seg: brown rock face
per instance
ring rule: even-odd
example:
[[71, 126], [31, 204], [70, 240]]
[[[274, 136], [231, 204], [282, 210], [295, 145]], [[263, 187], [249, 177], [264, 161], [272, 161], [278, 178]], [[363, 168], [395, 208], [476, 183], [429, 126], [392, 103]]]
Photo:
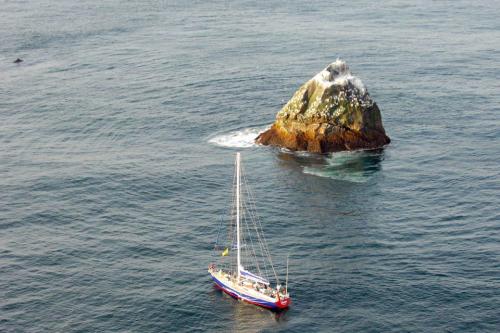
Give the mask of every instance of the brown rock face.
[[255, 141], [260, 144], [283, 147], [293, 150], [303, 150], [320, 153], [348, 150], [378, 148], [390, 143], [389, 137], [385, 134], [379, 108], [371, 99], [361, 80], [352, 75], [346, 63], [338, 59], [302, 86], [276, 116], [276, 120], [272, 127], [259, 135]]

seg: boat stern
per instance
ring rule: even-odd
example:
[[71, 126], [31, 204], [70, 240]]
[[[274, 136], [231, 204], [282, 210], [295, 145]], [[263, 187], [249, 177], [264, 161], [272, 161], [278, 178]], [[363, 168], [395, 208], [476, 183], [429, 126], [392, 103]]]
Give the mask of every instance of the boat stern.
[[288, 308], [291, 304], [291, 298], [289, 297], [285, 297], [287, 298], [282, 298], [278, 299], [276, 303], [275, 304], [277, 308], [281, 310], [284, 309]]

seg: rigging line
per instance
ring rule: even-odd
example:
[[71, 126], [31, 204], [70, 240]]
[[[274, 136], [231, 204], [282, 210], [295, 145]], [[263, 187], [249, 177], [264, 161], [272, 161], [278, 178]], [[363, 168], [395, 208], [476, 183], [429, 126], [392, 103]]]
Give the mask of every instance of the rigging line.
[[257, 254], [256, 255], [252, 234], [250, 231], [249, 223], [247, 223], [246, 214], [248, 208], [245, 200], [241, 201], [243, 202], [244, 207], [243, 211], [245, 215], [245, 226], [248, 232], [249, 238], [250, 240], [252, 253], [255, 260], [254, 261], [259, 275], [262, 275], [259, 265]]
[[[224, 217], [228, 215], [231, 216], [233, 209], [233, 205], [228, 205], [230, 206], [225, 209], [224, 209], [223, 213], [220, 217], [220, 218], [217, 235], [216, 240], [214, 246], [214, 250], [212, 254], [214, 256], [218, 255], [218, 250], [220, 250], [219, 246], [222, 245], [222, 248], [224, 244], [219, 244], [219, 239], [220, 239], [223, 227]], [[236, 176], [234, 173], [233, 178], [233, 187], [234, 185], [234, 180]], [[234, 197], [233, 199], [230, 201], [234, 201]], [[231, 226], [229, 226], [228, 230], [229, 230]], [[233, 191], [231, 187], [231, 192]], [[223, 260], [221, 261], [224, 261], [224, 257]]]
[[[256, 208], [255, 208], [255, 200], [252, 195], [250, 188], [248, 191], [249, 192], [249, 196], [253, 199], [249, 202], [254, 206], [254, 211], [253, 215], [254, 219], [253, 220], [257, 227], [259, 227], [257, 230], [259, 231], [259, 235], [261, 235], [263, 239], [265, 240], [264, 232], [263, 230], [261, 221], [256, 212], [257, 212]], [[267, 241], [265, 241], [264, 240], [263, 244], [267, 253], [270, 254], [270, 252], [268, 248]]]
[[[259, 240], [259, 243], [263, 259], [264, 258], [270, 258], [270, 254], [268, 250], [267, 252], [266, 249], [260, 236], [260, 233], [255, 222], [256, 218], [254, 212], [255, 210], [256, 212], [255, 203], [254, 206], [254, 210], [250, 209], [251, 214], [252, 216], [252, 220], [255, 231]], [[268, 277], [269, 275], [266, 260], [263, 261], [266, 274]], [[249, 186], [246, 187], [248, 193]], [[249, 200], [250, 204], [252, 204], [252, 200]], [[245, 183], [247, 182], [245, 177]]]
[[251, 235], [252, 233], [250, 229], [250, 225], [247, 221], [246, 226], [246, 227], [250, 236], [251, 246], [252, 244], [252, 253], [254, 258], [255, 266], [257, 267], [255, 267], [258, 272], [259, 275], [262, 275], [262, 271], [259, 262], [259, 257], [256, 252], [255, 249], [255, 243], [252, 236]]
[[[267, 242], [264, 235], [261, 221], [255, 209], [255, 216], [258, 224], [259, 224], [261, 232], [262, 232], [262, 239], [264, 240], [263, 244], [269, 255], [269, 261], [271, 265], [274, 274], [277, 281], [279, 285], [279, 280], [277, 276], [276, 271], [273, 264], [272, 259], [269, 253], [269, 250], [267, 246]], [[252, 192], [249, 186], [245, 186], [248, 193], [248, 195], [251, 200], [249, 200], [250, 204], [253, 204], [255, 208], [255, 200]], [[246, 176], [245, 178], [245, 183], [246, 181]]]
[[[243, 206], [243, 211], [245, 215], [245, 226], [248, 233], [251, 245], [251, 253], [249, 249], [245, 252], [250, 252], [250, 257], [254, 259], [254, 266], [257, 270], [260, 275], [262, 275], [262, 271], [259, 262], [259, 258], [255, 250], [255, 244], [250, 228], [250, 224], [247, 220], [252, 220], [252, 213], [250, 208], [247, 204], [247, 199], [242, 200]], [[243, 169], [239, 172], [243, 177], [242, 188], [248, 187], [246, 180], [245, 182], [246, 177]], [[241, 193], [242, 197], [244, 197], [246, 193]], [[265, 261], [263, 261], [263, 262], [265, 266]], [[267, 271], [266, 273], [267, 276]]]
[[[260, 241], [260, 238], [257, 232], [257, 229], [255, 229], [255, 223], [253, 217], [253, 213], [250, 207], [249, 208], [247, 204], [247, 209], [249, 213], [250, 217], [250, 221], [251, 220], [258, 238], [259, 238]], [[257, 243], [259, 243], [259, 247], [261, 251], [261, 254], [263, 258], [264, 259], [266, 256], [265, 252], [263, 250], [262, 246], [260, 242]], [[264, 267], [267, 276], [267, 270], [266, 265], [267, 267], [265, 260], [263, 260]], [[244, 184], [247, 185], [246, 182], [246, 177], [244, 180]]]
[[[245, 194], [244, 192], [240, 194], [243, 199], [241, 200], [243, 208], [242, 210], [244, 215], [244, 222], [248, 237], [246, 237], [250, 240], [250, 244], [245, 240], [245, 245], [250, 245], [249, 249], [245, 249], [249, 256], [249, 257], [253, 259], [253, 264], [252, 268], [257, 268], [258, 274], [262, 275], [262, 271], [261, 271], [259, 263], [259, 259], [255, 251], [255, 247], [254, 240], [252, 236], [252, 233], [250, 229], [250, 223], [248, 222], [249, 218], [251, 221], [251, 211], [250, 211], [246, 201]], [[244, 170], [240, 170], [240, 174], [245, 178]], [[243, 181], [242, 187], [245, 187], [246, 182]]]
[[[234, 223], [235, 209], [236, 203], [235, 205], [236, 198], [235, 200], [236, 174], [236, 169], [234, 168], [232, 188], [231, 189], [231, 203], [230, 208], [227, 210], [230, 211], [228, 224], [227, 233], [226, 243], [227, 247], [230, 251], [228, 258], [223, 257], [222, 260], [226, 267], [231, 268], [232, 266], [231, 260], [233, 256], [232, 255], [232, 249], [234, 241]], [[236, 162], [233, 164], [236, 166]]]
[[[246, 256], [247, 247], [246, 246], [245, 236], [246, 236], [243, 229], [244, 219], [245, 221], [245, 215], [243, 210], [243, 206], [241, 205], [242, 201], [241, 192], [240, 195], [240, 243], [241, 260], [243, 261]], [[240, 184], [240, 190], [241, 188], [241, 182]]]
[[[251, 200], [249, 201], [251, 205], [253, 204], [254, 209], [253, 211], [251, 208], [252, 216], [252, 220], [254, 227], [256, 233], [259, 238], [264, 238], [263, 237], [261, 237], [261, 233], [257, 227], [256, 220], [257, 219], [255, 215], [254, 211], [256, 211], [255, 205]], [[268, 250], [266, 252], [266, 244], [260, 239], [262, 246], [261, 251], [264, 256], [270, 256], [270, 254]]]
[[236, 176], [236, 172], [235, 170], [233, 177], [233, 181], [231, 193], [231, 199], [232, 197], [230, 208], [231, 206], [231, 213], [229, 217], [228, 240], [232, 236], [233, 218], [235, 210], [235, 196]]
[[[248, 186], [246, 176], [244, 176], [244, 181], [248, 196], [250, 205], [253, 205], [254, 209], [250, 209], [251, 214], [253, 218], [252, 220], [257, 236], [259, 240], [259, 243], [263, 257], [267, 257], [270, 263], [273, 270], [274, 276], [277, 282], [279, 281], [275, 272], [269, 250], [268, 250], [263, 233], [262, 227], [260, 228], [261, 232], [259, 232], [259, 228], [257, 227], [256, 220], [258, 221], [258, 217], [256, 214], [255, 200], [252, 196], [250, 190], [250, 186]], [[267, 275], [267, 265], [264, 260], [265, 269]], [[261, 238], [261, 233], [263, 234]]]
[[280, 284], [280, 281], [277, 275], [272, 259], [269, 248], [268, 249], [267, 241], [264, 234], [261, 220], [260, 219], [257, 215], [256, 218], [256, 219], [258, 227], [260, 227], [260, 233], [264, 241], [263, 240], [264, 247], [268, 255], [270, 264], [276, 280], [277, 284]]
[[[247, 257], [252, 258], [252, 254], [251, 250], [253, 250], [253, 249], [248, 243], [244, 236], [243, 238], [244, 246], [243, 250], [245, 251], [245, 257]], [[243, 218], [242, 222], [248, 231], [248, 226], [246, 212], [243, 205], [242, 209], [243, 217]], [[251, 235], [250, 231], [248, 234], [251, 241], [252, 243]], [[244, 206], [244, 203], [246, 201], [243, 200], [242, 202]]]
[[[231, 238], [232, 232], [231, 217], [233, 213], [233, 212], [232, 208], [229, 215], [229, 218], [227, 232], [227, 236], [225, 244], [224, 249], [228, 247], [228, 244], [231, 244], [232, 240]], [[226, 267], [227, 269], [230, 265], [230, 257], [226, 258], [226, 256], [222, 256], [222, 261]]]
[[[265, 275], [267, 278], [268, 274], [264, 258], [265, 258], [261, 250], [261, 254], [259, 258], [256, 251], [255, 250], [255, 243], [253, 239], [253, 237], [251, 237], [253, 255], [255, 259], [255, 265], [258, 272], [260, 276]], [[247, 229], [250, 234], [252, 233], [250, 229], [250, 223], [247, 223], [246, 228], [247, 226]], [[262, 262], [263, 266], [261, 268], [260, 262]], [[264, 271], [264, 274], [261, 273]], [[260, 260], [258, 259], [261, 258]]]
[[[225, 216], [227, 215], [224, 213], [228, 213], [228, 215], [230, 214], [233, 209], [232, 205], [229, 206], [229, 207], [225, 209], [223, 214], [221, 215], [219, 224], [219, 228], [216, 240], [216, 244], [217, 246], [220, 235], [222, 227], [221, 226], [224, 219], [224, 215]], [[233, 185], [234, 187], [234, 182], [235, 174], [233, 177]], [[231, 192], [233, 191], [231, 186]], [[234, 199], [231, 199], [231, 201], [234, 201]]]

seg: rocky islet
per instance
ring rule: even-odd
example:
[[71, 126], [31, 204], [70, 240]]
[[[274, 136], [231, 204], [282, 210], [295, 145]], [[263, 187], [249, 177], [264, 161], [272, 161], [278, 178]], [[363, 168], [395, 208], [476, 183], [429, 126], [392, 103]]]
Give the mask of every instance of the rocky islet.
[[260, 134], [255, 141], [260, 144], [283, 147], [291, 150], [323, 153], [347, 150], [379, 148], [391, 142], [383, 127], [381, 114], [377, 105], [372, 99], [362, 81], [357, 77], [353, 75], [345, 61], [338, 59], [332, 63], [299, 88], [288, 102], [277, 114], [275, 123], [267, 130]]

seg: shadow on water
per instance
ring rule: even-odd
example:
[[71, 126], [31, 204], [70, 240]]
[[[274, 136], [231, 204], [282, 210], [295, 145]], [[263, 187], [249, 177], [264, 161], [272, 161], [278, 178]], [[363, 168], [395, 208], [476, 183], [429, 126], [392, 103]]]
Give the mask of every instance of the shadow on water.
[[376, 150], [368, 150], [339, 152], [322, 155], [309, 153], [299, 152], [280, 151], [277, 156], [281, 166], [295, 170], [306, 174], [356, 183], [365, 183], [376, 173], [381, 170], [381, 163], [384, 158], [384, 149], [378, 149]]
[[226, 294], [218, 288], [214, 286], [210, 294], [215, 306], [222, 307], [229, 315], [232, 319], [233, 323], [233, 331], [244, 332], [251, 332], [262, 331], [267, 329], [271, 329], [282, 322], [286, 322], [287, 318], [286, 314], [288, 310], [274, 311], [256, 306], [234, 298]]

